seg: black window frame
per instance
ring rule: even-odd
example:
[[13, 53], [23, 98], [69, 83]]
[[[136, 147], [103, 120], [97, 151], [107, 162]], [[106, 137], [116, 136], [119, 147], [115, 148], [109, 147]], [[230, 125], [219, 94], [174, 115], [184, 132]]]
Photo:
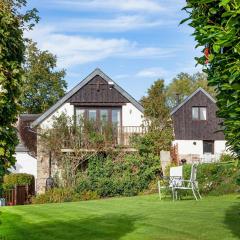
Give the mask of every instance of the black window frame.
[[[215, 151], [214, 146], [214, 140], [203, 140], [203, 154], [208, 154], [209, 153], [214, 154], [214, 149]], [[211, 151], [207, 151], [206, 148], [208, 148], [210, 145], [211, 143]]]

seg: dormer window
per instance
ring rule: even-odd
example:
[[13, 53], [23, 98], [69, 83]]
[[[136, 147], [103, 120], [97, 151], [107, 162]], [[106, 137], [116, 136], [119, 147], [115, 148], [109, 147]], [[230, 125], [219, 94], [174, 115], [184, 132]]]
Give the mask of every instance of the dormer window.
[[192, 107], [192, 120], [207, 120], [207, 108], [205, 107]]

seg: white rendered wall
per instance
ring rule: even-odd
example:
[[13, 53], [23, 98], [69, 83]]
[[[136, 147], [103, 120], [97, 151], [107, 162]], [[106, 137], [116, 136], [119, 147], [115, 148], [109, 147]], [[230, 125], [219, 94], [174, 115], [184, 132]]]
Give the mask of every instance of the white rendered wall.
[[43, 129], [51, 128], [52, 124], [54, 120], [54, 117], [58, 117], [59, 116], [63, 113], [67, 115], [68, 116], [72, 117], [74, 114], [74, 106], [69, 103], [64, 103], [59, 109], [52, 114], [40, 124], [40, 127]]
[[[172, 143], [173, 145], [177, 144], [178, 146], [178, 153], [180, 157], [181, 158], [186, 159], [188, 163], [189, 162], [194, 161], [193, 159], [197, 157], [201, 162], [212, 162], [219, 161], [221, 154], [226, 153], [228, 152], [226, 146], [226, 141], [222, 140], [214, 141], [214, 154], [209, 154], [207, 153], [203, 154], [203, 141], [201, 140], [176, 140]], [[192, 143], [196, 143], [195, 145]]]
[[29, 155], [28, 153], [24, 152], [18, 152], [20, 153], [16, 153], [15, 156], [17, 161], [15, 164], [15, 168], [11, 168], [10, 171], [10, 172], [15, 173], [25, 173], [29, 174], [34, 175], [35, 179], [37, 178], [37, 159]]
[[226, 145], [226, 141], [224, 140], [217, 140], [219, 141], [215, 141], [214, 144], [214, 150], [215, 154], [219, 154], [226, 153], [227, 151]]
[[[142, 124], [143, 120], [143, 113], [136, 108], [133, 104], [129, 103], [125, 104], [127, 105], [123, 105], [122, 110], [122, 125], [125, 126], [139, 126]], [[53, 121], [54, 117], [60, 116], [62, 114], [60, 113], [65, 113], [67, 115], [72, 117], [74, 114], [74, 106], [69, 103], [65, 103], [55, 112], [46, 119], [40, 124], [40, 127], [43, 129], [51, 128]]]
[[[203, 153], [203, 141], [201, 140], [174, 140], [173, 143], [173, 145], [178, 144], [178, 153], [181, 154], [197, 154], [202, 155]], [[195, 145], [193, 144], [194, 142], [196, 143]]]
[[143, 122], [143, 113], [136, 108], [133, 104], [129, 103], [125, 104], [127, 105], [123, 105], [122, 110], [122, 126], [141, 126], [141, 125]]
[[[178, 144], [178, 150], [179, 154], [198, 154], [202, 155], [203, 153], [203, 141], [201, 140], [174, 140], [173, 143], [173, 145]], [[220, 155], [221, 154], [227, 152], [226, 145], [226, 141], [224, 140], [216, 140], [218, 141], [214, 141], [214, 154]], [[193, 144], [195, 141], [196, 145]]]

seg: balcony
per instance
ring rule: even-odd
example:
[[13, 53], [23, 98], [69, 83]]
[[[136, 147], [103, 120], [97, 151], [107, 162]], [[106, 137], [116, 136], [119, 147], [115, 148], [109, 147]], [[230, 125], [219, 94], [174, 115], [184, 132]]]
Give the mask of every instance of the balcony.
[[[75, 148], [87, 150], [95, 149], [96, 147], [100, 148], [109, 147], [116, 147], [131, 148], [131, 137], [138, 135], [144, 135], [147, 131], [147, 127], [143, 126], [123, 126], [119, 127], [113, 126], [95, 126], [86, 130], [86, 127], [81, 129], [76, 133], [74, 133], [74, 138], [70, 140], [67, 136], [64, 142], [62, 148], [63, 152], [67, 151], [71, 151], [71, 149]], [[73, 136], [73, 134], [69, 135]]]

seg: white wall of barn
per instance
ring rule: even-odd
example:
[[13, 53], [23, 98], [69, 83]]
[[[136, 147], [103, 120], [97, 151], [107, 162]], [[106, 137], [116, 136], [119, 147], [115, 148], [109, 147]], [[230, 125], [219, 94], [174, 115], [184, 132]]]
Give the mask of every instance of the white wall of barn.
[[214, 142], [214, 149], [215, 153], [220, 154], [228, 152], [226, 144], [226, 141], [224, 140], [217, 140], [215, 141]]
[[33, 175], [35, 178], [36, 180], [37, 176], [37, 159], [33, 157], [26, 152], [18, 152], [14, 155], [16, 159], [15, 167], [12, 167], [10, 170], [10, 172], [15, 173], [25, 173]]
[[[203, 141], [201, 140], [174, 140], [173, 143], [173, 145], [178, 145], [178, 153], [181, 154], [197, 154], [202, 155], [203, 153]], [[194, 144], [195, 143], [197, 144]]]
[[[128, 103], [125, 105], [123, 105], [122, 110], [122, 125], [125, 126], [141, 126], [141, 125], [143, 121], [143, 113], [136, 108], [132, 103]], [[69, 103], [64, 103], [61, 107], [47, 118], [40, 124], [40, 128], [43, 129], [47, 129], [51, 128], [54, 121], [54, 118], [59, 116], [63, 113], [71, 117], [74, 115], [74, 106]]]
[[143, 122], [143, 113], [136, 108], [133, 104], [129, 103], [125, 104], [127, 105], [123, 105], [122, 110], [122, 126], [141, 126]]
[[74, 106], [69, 103], [65, 103], [60, 107], [48, 117], [40, 124], [40, 128], [43, 129], [47, 129], [51, 128], [54, 121], [54, 118], [58, 117], [63, 113], [67, 115], [68, 116], [72, 117], [74, 114]]
[[180, 159], [182, 158], [186, 158], [188, 154], [189, 156], [194, 155], [198, 155], [204, 162], [204, 159], [208, 159], [208, 157], [212, 157], [216, 160], [218, 160], [222, 153], [227, 153], [226, 141], [224, 140], [218, 140], [214, 141], [214, 154], [212, 155], [207, 154], [203, 154], [203, 141], [201, 140], [175, 140], [171, 143], [174, 145], [178, 144], [178, 153], [180, 157]]

